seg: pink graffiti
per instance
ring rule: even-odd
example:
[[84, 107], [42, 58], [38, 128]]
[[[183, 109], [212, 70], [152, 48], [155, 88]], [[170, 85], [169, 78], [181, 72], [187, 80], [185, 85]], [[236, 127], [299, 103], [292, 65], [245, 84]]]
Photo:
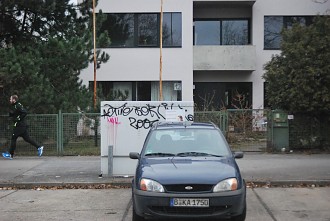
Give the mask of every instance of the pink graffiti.
[[108, 117], [107, 120], [110, 124], [120, 124], [119, 120], [118, 122], [118, 117]]

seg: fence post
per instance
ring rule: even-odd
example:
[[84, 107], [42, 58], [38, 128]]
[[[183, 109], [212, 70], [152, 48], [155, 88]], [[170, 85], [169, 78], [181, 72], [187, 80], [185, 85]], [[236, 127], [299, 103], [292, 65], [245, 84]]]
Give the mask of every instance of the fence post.
[[58, 136], [57, 149], [58, 155], [63, 155], [63, 122], [62, 118], [63, 119], [61, 110], [59, 110], [58, 117], [58, 129], [57, 138]]
[[220, 120], [221, 118], [220, 122], [222, 131], [225, 137], [226, 135], [227, 137], [228, 127], [228, 110], [223, 110], [221, 111], [220, 112]]
[[108, 148], [108, 176], [111, 177], [113, 176], [113, 145], [109, 145]]

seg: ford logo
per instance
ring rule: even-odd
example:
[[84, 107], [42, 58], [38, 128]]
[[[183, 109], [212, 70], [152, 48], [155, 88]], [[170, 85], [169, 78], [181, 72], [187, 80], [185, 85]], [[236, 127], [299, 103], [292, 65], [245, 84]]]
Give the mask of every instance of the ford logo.
[[188, 190], [192, 190], [194, 188], [191, 186], [186, 186], [185, 189]]

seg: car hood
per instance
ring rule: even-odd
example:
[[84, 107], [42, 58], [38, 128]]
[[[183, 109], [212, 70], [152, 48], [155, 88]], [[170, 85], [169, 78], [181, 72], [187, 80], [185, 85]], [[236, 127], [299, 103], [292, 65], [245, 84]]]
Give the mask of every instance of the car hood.
[[152, 179], [164, 185], [169, 184], [174, 184], [178, 183], [183, 184], [196, 183], [211, 184], [215, 184], [224, 179], [234, 177], [238, 177], [238, 168], [233, 158], [219, 157], [176, 157], [172, 158], [147, 158], [141, 159], [140, 165], [138, 169], [140, 174], [140, 177]]

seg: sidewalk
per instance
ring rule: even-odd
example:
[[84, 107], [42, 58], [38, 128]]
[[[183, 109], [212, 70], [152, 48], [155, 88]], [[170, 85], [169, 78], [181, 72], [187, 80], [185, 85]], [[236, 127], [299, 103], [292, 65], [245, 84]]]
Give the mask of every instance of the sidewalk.
[[[92, 185], [120, 185], [129, 186], [133, 176], [109, 177], [100, 175], [101, 161], [99, 156], [77, 156], [55, 157], [48, 157], [16, 157], [12, 160], [0, 158], [0, 187], [17, 186], [15, 187], [28, 188], [38, 186], [52, 186], [81, 185], [85, 186]], [[330, 154], [313, 154], [309, 155], [303, 154], [278, 154], [256, 153], [245, 153], [244, 158], [237, 160], [243, 176], [246, 181], [260, 184], [277, 184], [281, 185], [308, 184], [330, 185]]]

